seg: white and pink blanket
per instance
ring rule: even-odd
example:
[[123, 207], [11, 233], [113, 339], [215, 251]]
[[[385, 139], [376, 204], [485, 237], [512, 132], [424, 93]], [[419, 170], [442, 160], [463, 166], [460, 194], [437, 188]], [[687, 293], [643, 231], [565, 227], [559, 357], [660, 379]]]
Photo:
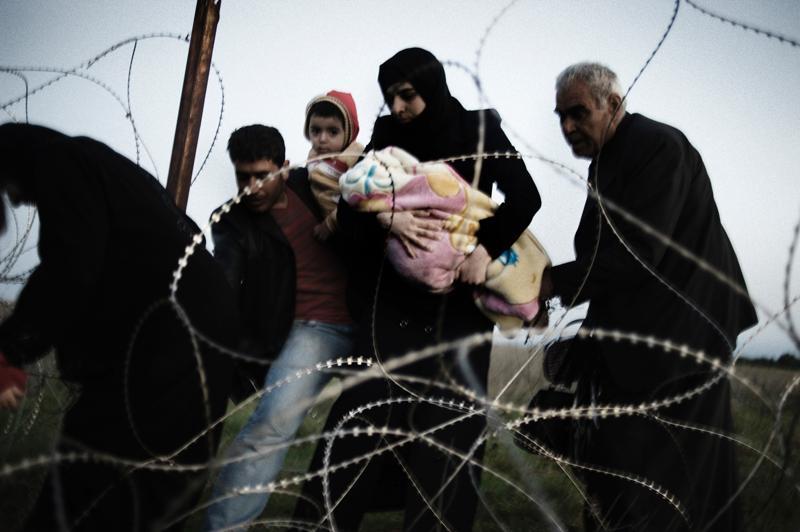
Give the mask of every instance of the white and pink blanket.
[[[388, 243], [388, 258], [399, 273], [435, 292], [446, 292], [454, 284], [457, 268], [478, 243], [476, 235], [480, 220], [492, 216], [497, 206], [486, 194], [472, 188], [452, 167], [444, 163], [421, 163], [410, 154], [397, 147], [389, 147], [379, 151], [371, 151], [358, 163], [340, 177], [341, 196], [351, 205], [361, 212], [383, 212], [425, 209], [434, 209], [446, 214], [443, 228], [429, 251], [419, 251], [414, 258], [408, 256], [398, 238], [391, 236]], [[513, 329], [533, 320], [541, 310], [538, 298], [543, 270], [551, 264], [545, 250], [530, 231], [526, 230], [512, 246], [488, 265], [486, 282], [476, 293], [475, 301], [478, 307], [503, 330]]]

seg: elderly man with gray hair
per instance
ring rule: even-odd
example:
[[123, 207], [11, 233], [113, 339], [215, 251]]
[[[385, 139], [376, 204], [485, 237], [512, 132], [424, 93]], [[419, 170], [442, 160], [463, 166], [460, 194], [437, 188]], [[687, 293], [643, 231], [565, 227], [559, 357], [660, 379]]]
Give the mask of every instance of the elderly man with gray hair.
[[742, 527], [736, 500], [737, 484], [734, 450], [726, 436], [731, 430], [729, 383], [721, 367], [728, 363], [740, 332], [757, 322], [735, 252], [720, 221], [709, 178], [700, 155], [681, 131], [641, 115], [626, 113], [623, 94], [615, 73], [599, 63], [580, 63], [567, 68], [557, 77], [556, 111], [565, 139], [577, 157], [590, 159], [587, 200], [574, 240], [576, 260], [551, 269], [552, 293], [569, 306], [590, 301], [582, 332], [572, 344], [556, 378], [564, 384], [577, 383], [577, 401], [583, 405], [621, 406], [618, 416], [599, 415], [580, 423], [572, 438], [576, 463], [590, 468], [578, 468], [587, 488], [586, 529], [635, 530], [738, 530]]

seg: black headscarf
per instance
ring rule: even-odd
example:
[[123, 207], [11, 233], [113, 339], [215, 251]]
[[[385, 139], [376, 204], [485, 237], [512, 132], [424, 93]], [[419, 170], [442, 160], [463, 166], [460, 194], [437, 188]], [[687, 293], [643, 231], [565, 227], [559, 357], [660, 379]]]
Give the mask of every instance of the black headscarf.
[[47, 146], [55, 142], [65, 139], [65, 135], [54, 130], [38, 125], [15, 123], [4, 123], [0, 127], [0, 191], [4, 191], [7, 184], [12, 181], [22, 190], [26, 199], [32, 199], [36, 196], [32, 181], [26, 178], [36, 160], [47, 153]]
[[44, 127], [27, 124], [7, 123], [0, 125], [0, 234], [6, 229], [6, 210], [3, 200], [9, 183], [13, 182], [22, 193], [26, 200], [30, 200], [35, 197], [34, 184], [32, 180], [26, 179], [31, 167], [36, 160], [45, 150], [45, 145], [64, 137], [61, 133]]
[[461, 134], [461, 118], [466, 112], [458, 100], [451, 96], [447, 84], [443, 65], [431, 52], [420, 48], [409, 48], [400, 51], [382, 64], [379, 70], [378, 81], [385, 98], [389, 88], [398, 83], [409, 82], [424, 100], [426, 105], [424, 111], [408, 124], [402, 124], [393, 117], [381, 117], [374, 127], [371, 148], [379, 149], [392, 145], [405, 149], [421, 160], [430, 160], [456, 155], [462, 143]]

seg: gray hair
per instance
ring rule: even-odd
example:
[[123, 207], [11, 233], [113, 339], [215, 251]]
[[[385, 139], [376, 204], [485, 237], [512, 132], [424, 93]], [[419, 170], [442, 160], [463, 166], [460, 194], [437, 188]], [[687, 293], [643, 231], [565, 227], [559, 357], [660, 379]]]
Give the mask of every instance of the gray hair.
[[[563, 70], [558, 76], [556, 80], [556, 91], [560, 92], [565, 89], [573, 83], [579, 81], [585, 83], [594, 97], [597, 104], [603, 107], [605, 107], [608, 96], [612, 94], [618, 94], [621, 99], [624, 95], [616, 73], [606, 66], [599, 63], [585, 62], [580, 62], [572, 65]], [[625, 111], [625, 101], [623, 100], [621, 107], [621, 111]]]

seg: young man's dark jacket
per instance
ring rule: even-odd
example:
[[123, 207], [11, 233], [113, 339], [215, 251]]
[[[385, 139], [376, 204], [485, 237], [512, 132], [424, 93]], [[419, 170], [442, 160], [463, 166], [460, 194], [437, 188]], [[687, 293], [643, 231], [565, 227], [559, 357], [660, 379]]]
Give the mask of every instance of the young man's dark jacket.
[[[211, 227], [215, 249], [214, 253], [234, 290], [241, 314], [243, 338], [240, 348], [244, 353], [259, 360], [251, 363], [239, 362], [239, 380], [234, 385], [233, 397], [236, 401], [247, 397], [263, 384], [269, 361], [273, 360], [281, 350], [293, 323], [295, 310], [296, 274], [294, 251], [270, 212], [254, 213], [240, 202]], [[301, 200], [319, 222], [323, 215], [313, 197], [305, 167], [291, 171], [286, 184]]]

